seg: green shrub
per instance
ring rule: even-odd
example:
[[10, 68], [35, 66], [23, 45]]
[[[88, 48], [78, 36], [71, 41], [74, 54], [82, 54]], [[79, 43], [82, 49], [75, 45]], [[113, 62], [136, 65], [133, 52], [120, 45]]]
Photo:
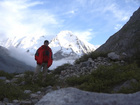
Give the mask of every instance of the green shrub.
[[14, 74], [10, 73], [12, 74], [2, 71], [0, 71], [0, 76], [3, 76], [7, 78], [8, 79], [12, 79], [14, 76]]
[[[115, 64], [111, 66], [101, 66], [96, 70], [91, 73], [92, 74], [87, 75], [83, 75], [79, 77], [73, 77], [67, 78], [67, 81], [66, 79], [68, 85], [71, 86], [77, 87], [83, 90], [89, 91], [100, 92], [111, 93], [114, 87], [118, 85], [123, 83], [128, 80], [135, 79], [138, 81], [140, 81], [140, 68], [138, 68], [136, 64], [133, 64], [122, 66]], [[136, 85], [138, 86], [131, 90], [131, 92], [133, 92], [140, 91], [140, 89], [139, 85]], [[120, 91], [125, 93], [125, 91], [124, 90]]]
[[28, 97], [28, 95], [23, 93], [23, 91], [19, 88], [21, 87], [10, 84], [5, 84], [5, 83], [1, 81], [0, 84], [0, 100], [4, 100], [2, 99], [7, 98], [10, 100], [17, 99], [23, 99]]
[[46, 81], [44, 82], [42, 82], [43, 78], [43, 73], [41, 72], [39, 73], [38, 78], [35, 82], [34, 80], [34, 84], [32, 80], [33, 78], [33, 72], [25, 72], [25, 76], [23, 78], [19, 78], [17, 82], [17, 84], [19, 84], [24, 81], [25, 81], [25, 85], [22, 85], [20, 86], [22, 90], [28, 90], [26, 89], [33, 91], [34, 92], [38, 91], [41, 87], [46, 87], [51, 85], [51, 86], [55, 85], [56, 81], [57, 81], [56, 77], [52, 74], [47, 74], [46, 77]]
[[[19, 77], [17, 81], [14, 84], [12, 83], [5, 84], [3, 80], [0, 80], [0, 100], [3, 100], [3, 98], [8, 98], [10, 100], [16, 99], [20, 99], [29, 98], [28, 95], [29, 94], [24, 94], [24, 90], [31, 90], [33, 92], [39, 91], [42, 87], [46, 87], [52, 85], [50, 86], [55, 86], [57, 83], [57, 79], [54, 74], [47, 74], [46, 78], [46, 82], [42, 82], [42, 77], [43, 79], [42, 72], [38, 75], [38, 79], [34, 84], [32, 81], [33, 73], [35, 72], [27, 71], [24, 74], [26, 75], [23, 77]], [[14, 75], [3, 72], [2, 71], [0, 75], [3, 76], [5, 76], [9, 78], [15, 77], [14, 76]], [[20, 83], [24, 82], [24, 85]], [[16, 84], [18, 85], [13, 85]]]

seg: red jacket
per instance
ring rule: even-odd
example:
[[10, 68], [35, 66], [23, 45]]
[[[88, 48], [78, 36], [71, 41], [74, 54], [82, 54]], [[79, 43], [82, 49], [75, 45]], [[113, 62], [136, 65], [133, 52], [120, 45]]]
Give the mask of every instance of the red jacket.
[[43, 63], [47, 63], [47, 67], [49, 68], [52, 64], [53, 61], [52, 56], [52, 51], [50, 47], [48, 46], [43, 45], [36, 51], [35, 56], [35, 60], [38, 62], [36, 63], [41, 65]]

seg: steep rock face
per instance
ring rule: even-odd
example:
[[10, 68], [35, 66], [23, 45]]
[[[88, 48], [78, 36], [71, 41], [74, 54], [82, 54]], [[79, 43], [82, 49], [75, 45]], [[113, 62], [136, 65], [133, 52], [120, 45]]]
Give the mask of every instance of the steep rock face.
[[9, 55], [9, 51], [5, 48], [0, 46], [0, 70], [2, 70], [9, 73], [15, 73], [13, 72], [19, 73], [23, 72], [27, 70], [34, 70], [34, 68], [30, 66], [29, 66], [22, 62], [17, 60], [17, 59], [14, 58]]
[[140, 7], [138, 10], [134, 12], [133, 17], [132, 15], [130, 19], [122, 28], [122, 29], [110, 37], [106, 42], [106, 43], [99, 47], [95, 52], [114, 52], [121, 53], [125, 52], [128, 56], [132, 56], [136, 53], [140, 52]]

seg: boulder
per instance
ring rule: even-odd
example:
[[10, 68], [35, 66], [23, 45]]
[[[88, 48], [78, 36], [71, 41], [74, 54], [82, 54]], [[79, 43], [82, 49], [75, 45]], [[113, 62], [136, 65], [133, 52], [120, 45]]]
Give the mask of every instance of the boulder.
[[140, 103], [140, 92], [135, 93], [131, 94], [111, 94], [99, 93], [83, 91], [75, 88], [69, 87], [70, 88], [65, 88], [54, 91], [51, 92], [47, 94], [36, 104], [34, 105], [139, 105]]
[[112, 53], [108, 53], [108, 58], [112, 59], [113, 60], [120, 60], [120, 55], [118, 55], [114, 52], [110, 52]]

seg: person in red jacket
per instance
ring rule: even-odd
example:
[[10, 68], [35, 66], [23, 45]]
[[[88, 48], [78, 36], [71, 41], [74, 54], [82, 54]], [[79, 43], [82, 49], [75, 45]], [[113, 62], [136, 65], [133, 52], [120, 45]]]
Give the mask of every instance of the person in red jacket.
[[37, 80], [38, 79], [38, 75], [43, 67], [43, 78], [42, 82], [46, 80], [46, 77], [48, 69], [52, 64], [53, 60], [52, 55], [52, 51], [50, 47], [47, 45], [49, 45], [49, 41], [47, 40], [45, 40], [44, 42], [44, 46], [43, 44], [40, 48], [39, 47], [35, 54], [35, 59], [37, 63], [37, 64], [34, 75], [33, 76], [33, 80]]

